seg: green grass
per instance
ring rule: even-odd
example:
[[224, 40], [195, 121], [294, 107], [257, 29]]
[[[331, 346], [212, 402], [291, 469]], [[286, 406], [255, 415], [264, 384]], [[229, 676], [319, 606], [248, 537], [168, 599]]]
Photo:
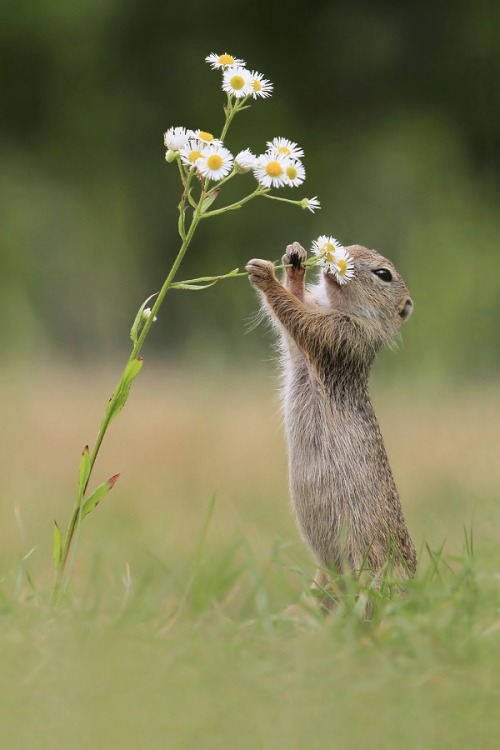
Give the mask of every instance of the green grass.
[[359, 613], [360, 584], [346, 577], [341, 605], [330, 618], [321, 616], [308, 592], [314, 566], [298, 537], [288, 509], [285, 455], [272, 381], [264, 371], [206, 381], [183, 373], [146, 373], [113, 430], [94, 482], [121, 470], [123, 476], [107, 500], [85, 521], [80, 539], [71, 601], [56, 612], [50, 610], [52, 517], [66, 523], [73, 499], [81, 444], [91, 438], [113, 378], [104, 373], [85, 379], [67, 370], [54, 383], [48, 375], [23, 381], [3, 375], [4, 411], [11, 441], [0, 466], [2, 484], [0, 586], [0, 746], [17, 750], [59, 747], [72, 749], [255, 748], [405, 748], [415, 750], [498, 747], [499, 657], [500, 625], [496, 544], [498, 521], [494, 500], [500, 486], [495, 444], [498, 398], [493, 389], [463, 390], [445, 398], [429, 389], [408, 394], [376, 389], [377, 406], [411, 530], [420, 552], [419, 573], [404, 597], [375, 600], [373, 620], [365, 622]]

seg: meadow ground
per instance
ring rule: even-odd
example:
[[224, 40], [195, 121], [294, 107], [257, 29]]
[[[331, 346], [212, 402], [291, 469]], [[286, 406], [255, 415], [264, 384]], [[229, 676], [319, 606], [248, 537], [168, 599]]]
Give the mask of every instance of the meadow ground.
[[165, 368], [143, 368], [124, 411], [113, 424], [95, 471], [96, 484], [119, 471], [122, 476], [110, 496], [84, 521], [75, 565], [72, 601], [55, 613], [49, 608], [52, 580], [52, 520], [65, 526], [74, 501], [77, 469], [82, 445], [93, 440], [106, 398], [111, 395], [117, 373], [84, 373], [60, 366], [34, 374], [5, 369], [0, 375], [4, 439], [0, 468], [0, 696], [0, 747], [18, 750], [47, 748], [144, 750], [192, 748], [355, 749], [369, 747], [415, 749], [498, 748], [500, 722], [498, 557], [494, 552], [499, 529], [498, 390], [486, 384], [457, 387], [374, 384], [374, 398], [411, 533], [420, 551], [419, 573], [406, 598], [376, 603], [372, 622], [364, 622], [357, 611], [356, 586], [346, 578], [344, 602], [334, 616], [321, 618], [307, 593], [314, 567], [299, 538], [288, 508], [286, 460], [273, 369], [205, 374]]

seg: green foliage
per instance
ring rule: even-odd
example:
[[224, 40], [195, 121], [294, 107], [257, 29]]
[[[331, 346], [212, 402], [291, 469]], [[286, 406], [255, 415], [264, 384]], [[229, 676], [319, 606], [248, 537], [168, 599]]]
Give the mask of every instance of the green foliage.
[[61, 561], [62, 555], [62, 548], [63, 546], [62, 535], [58, 525], [56, 521], [54, 521], [53, 540], [53, 556], [54, 564], [57, 569]]
[[120, 413], [128, 399], [132, 383], [139, 373], [143, 364], [143, 357], [138, 357], [127, 364], [119, 385], [117, 392], [110, 401], [107, 409], [106, 416], [111, 421]]
[[[56, 619], [44, 603], [45, 593], [27, 584], [18, 602], [12, 599], [12, 575], [6, 574], [0, 587], [0, 643], [4, 655], [0, 681], [3, 699], [2, 733], [20, 750], [29, 750], [35, 721], [38, 748], [53, 747], [52, 725], [57, 721], [59, 741], [77, 750], [108, 744], [131, 750], [138, 746], [152, 750], [168, 740], [169, 749], [191, 747], [201, 735], [204, 748], [305, 747], [330, 748], [334, 731], [335, 746], [355, 749], [373, 742], [389, 750], [402, 748], [477, 747], [493, 750], [499, 726], [495, 694], [498, 681], [498, 594], [494, 571], [494, 550], [481, 547], [479, 560], [470, 555], [470, 537], [461, 555], [450, 556], [442, 549], [423, 553], [416, 579], [407, 585], [407, 596], [374, 596], [373, 620], [363, 621], [358, 603], [369, 593], [364, 584], [349, 576], [338, 577], [339, 601], [336, 611], [325, 618], [307, 593], [308, 577], [282, 543], [258, 554], [244, 537], [235, 545], [213, 545], [206, 536], [214, 505], [212, 501], [192, 560], [169, 566], [157, 561], [111, 582], [98, 561], [93, 571], [91, 598], [59, 610]], [[195, 579], [190, 578], [189, 567], [194, 564]], [[241, 729], [254, 726], [250, 736]]]
[[78, 481], [78, 499], [80, 500], [83, 496], [87, 485], [91, 470], [91, 463], [89, 450], [89, 446], [87, 444], [83, 449], [80, 463]]
[[120, 475], [118, 474], [112, 477], [105, 482], [98, 486], [85, 502], [82, 507], [81, 512], [81, 520], [83, 520], [104, 498], [114, 486]]

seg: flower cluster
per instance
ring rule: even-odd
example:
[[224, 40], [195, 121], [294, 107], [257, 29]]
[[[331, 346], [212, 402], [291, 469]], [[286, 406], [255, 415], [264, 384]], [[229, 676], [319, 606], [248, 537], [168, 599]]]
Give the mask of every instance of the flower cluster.
[[273, 187], [278, 188], [284, 186], [294, 187], [303, 183], [305, 179], [305, 169], [300, 159], [304, 154], [303, 150], [295, 143], [284, 138], [278, 137], [267, 143], [268, 148], [265, 153], [257, 157], [253, 168], [254, 174], [259, 183], [267, 188]]
[[339, 284], [345, 284], [352, 280], [354, 276], [354, 263], [351, 256], [344, 246], [333, 237], [322, 235], [312, 243], [311, 249], [318, 259], [318, 264], [330, 273], [334, 275]]
[[[227, 93], [226, 122], [221, 138], [216, 138], [209, 132], [172, 126], [164, 135], [167, 162], [179, 161], [183, 179], [194, 172], [202, 179], [218, 182], [239, 173], [252, 172], [258, 183], [255, 194], [264, 195], [273, 188], [296, 187], [302, 184], [307, 176], [301, 159], [304, 155], [303, 150], [295, 143], [280, 136], [267, 143], [267, 150], [256, 157], [248, 147], [235, 156], [225, 147], [223, 140], [229, 124], [236, 113], [245, 107], [251, 99], [266, 98], [272, 95], [273, 84], [259, 72], [247, 69], [245, 61], [226, 53], [220, 55], [213, 53], [205, 57], [211, 68], [222, 70], [222, 90]], [[313, 212], [321, 208], [317, 196], [297, 201], [283, 200], [300, 206]]]
[[221, 180], [231, 172], [233, 167], [233, 156], [223, 145], [221, 140], [216, 138], [210, 132], [199, 130], [195, 131], [181, 127], [172, 127], [164, 135], [164, 143], [167, 149], [166, 157], [167, 161], [173, 161], [179, 156], [183, 165], [190, 169], [195, 167], [202, 176], [212, 180]]
[[206, 62], [210, 64], [213, 69], [223, 69], [223, 79], [222, 88], [228, 95], [240, 99], [250, 96], [255, 99], [259, 98], [266, 98], [272, 95], [273, 88], [273, 84], [269, 81], [260, 73], [256, 71], [250, 71], [245, 68], [246, 63], [242, 60], [234, 57], [226, 53], [219, 55], [213, 53], [206, 57]]

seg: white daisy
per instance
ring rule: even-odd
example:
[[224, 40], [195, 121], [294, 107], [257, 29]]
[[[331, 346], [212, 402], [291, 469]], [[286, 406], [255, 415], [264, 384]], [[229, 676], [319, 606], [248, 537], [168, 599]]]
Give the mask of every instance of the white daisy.
[[251, 75], [252, 79], [252, 88], [253, 86], [252, 97], [255, 99], [259, 97], [266, 98], [272, 95], [273, 88], [273, 84], [268, 80], [264, 78], [264, 76], [256, 71], [252, 71]]
[[254, 174], [260, 184], [267, 188], [273, 187], [278, 188], [287, 184], [286, 168], [290, 166], [290, 160], [286, 157], [282, 155], [275, 155], [267, 153], [258, 157], [253, 168]]
[[280, 154], [287, 156], [293, 159], [298, 159], [304, 156], [304, 151], [296, 143], [281, 137], [275, 137], [272, 141], [267, 143], [269, 153]]
[[200, 141], [196, 139], [193, 139], [188, 142], [186, 146], [180, 149], [180, 154], [182, 163], [189, 167], [197, 166], [195, 162], [203, 156], [206, 147], [201, 145]]
[[253, 93], [253, 79], [249, 71], [242, 67], [230, 67], [225, 70], [223, 74], [222, 90], [237, 98], [243, 98]]
[[309, 199], [305, 198], [300, 202], [302, 208], [310, 210], [313, 213], [321, 208], [320, 202], [317, 198], [317, 196]]
[[244, 66], [247, 64], [242, 59], [235, 58], [227, 53], [218, 56], [215, 52], [205, 58], [205, 61], [210, 64], [212, 69], [226, 68], [230, 66]]
[[355, 274], [354, 266], [354, 262], [351, 256], [345, 248], [341, 246], [337, 253], [337, 257], [336, 266], [334, 272], [336, 279], [339, 284], [345, 284], [352, 280]]
[[196, 161], [196, 167], [203, 176], [215, 181], [219, 180], [226, 176], [231, 172], [233, 164], [233, 156], [225, 147], [217, 145], [210, 145], [204, 149], [202, 157]]
[[295, 187], [303, 183], [305, 179], [305, 169], [303, 165], [300, 160], [291, 160], [290, 158], [289, 163], [285, 170], [286, 176], [286, 184], [291, 187]]
[[222, 140], [215, 138], [210, 132], [200, 130], [196, 130], [194, 133], [195, 137], [201, 142], [206, 145], [222, 145]]
[[247, 172], [254, 168], [257, 157], [247, 148], [236, 155], [235, 159], [235, 163], [239, 168], [243, 172]]
[[342, 245], [334, 237], [322, 235], [312, 243], [311, 251], [320, 259], [320, 265], [329, 271], [336, 272], [337, 264], [338, 259], [342, 258], [342, 251], [346, 252]]
[[178, 151], [187, 144], [188, 140], [194, 135], [193, 131], [182, 127], [172, 127], [164, 133], [164, 144], [166, 148], [172, 151]]

